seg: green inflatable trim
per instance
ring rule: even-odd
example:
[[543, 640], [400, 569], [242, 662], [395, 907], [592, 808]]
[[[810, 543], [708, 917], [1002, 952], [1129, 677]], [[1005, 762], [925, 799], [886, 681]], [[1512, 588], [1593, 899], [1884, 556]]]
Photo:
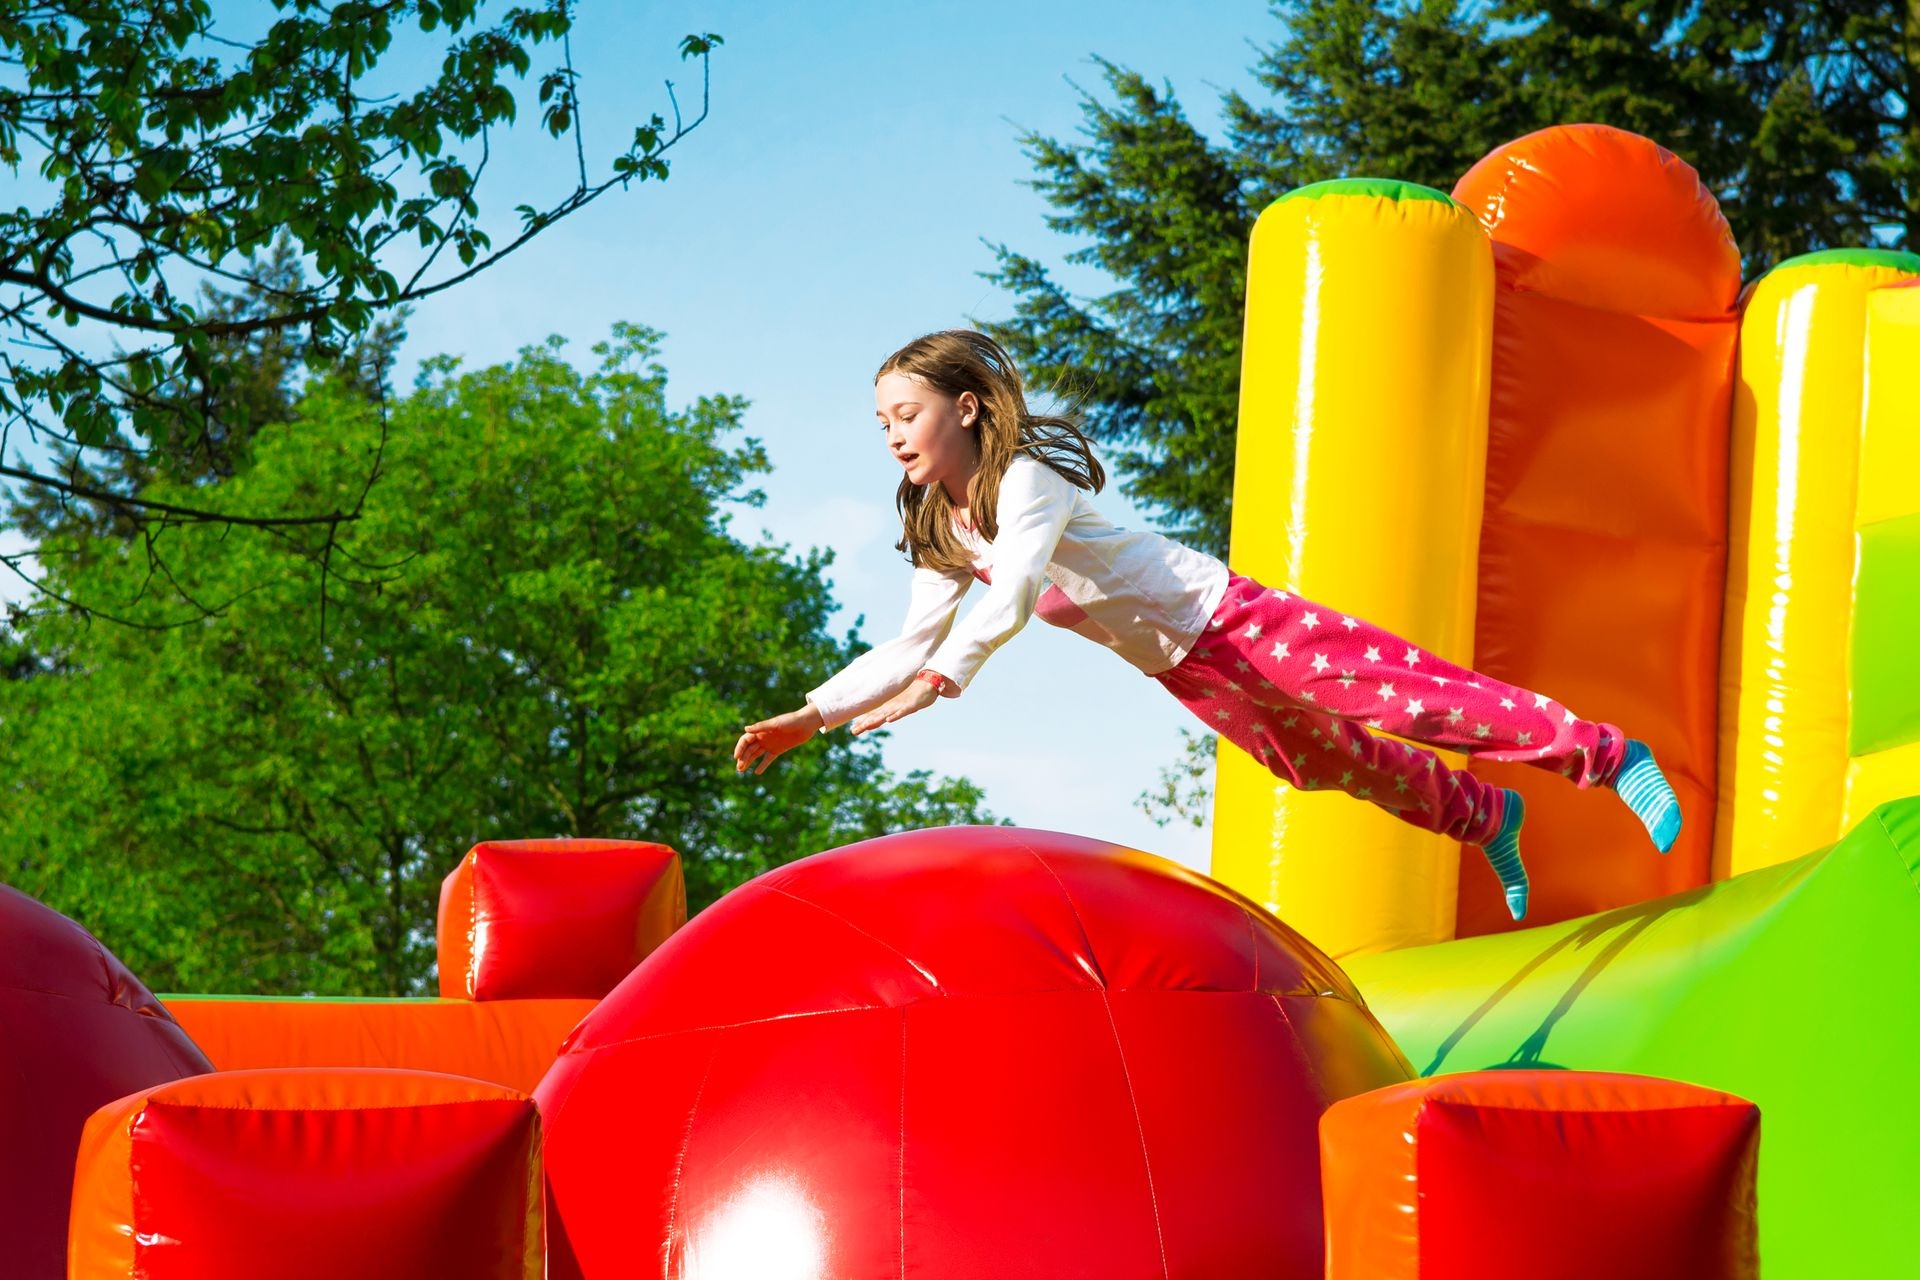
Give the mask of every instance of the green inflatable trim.
[[1343, 178], [1316, 182], [1291, 190], [1272, 202], [1276, 204], [1298, 199], [1312, 199], [1332, 195], [1373, 196], [1391, 200], [1419, 200], [1436, 201], [1463, 208], [1446, 193], [1424, 185], [1402, 180], [1375, 178]]
[[[1681, 894], [1550, 926], [1349, 959], [1344, 966], [1375, 1013], [1422, 1075], [1490, 1068], [1545, 1067], [1636, 1072], [1693, 1082], [1754, 1100], [1763, 1112], [1758, 1198], [1761, 1253], [1768, 1280], [1827, 1280], [1831, 1277], [1912, 1275], [1920, 1254], [1920, 1217], [1911, 1206], [1920, 1163], [1920, 1115], [1913, 1081], [1920, 1058], [1920, 925], [1920, 796], [1882, 805], [1831, 848]], [[1654, 856], [1639, 848], [1606, 856]]]
[[1920, 254], [1901, 250], [1853, 248], [1842, 248], [1816, 251], [1786, 259], [1771, 268], [1763, 275], [1789, 268], [1834, 264], [1880, 267], [1920, 274]]

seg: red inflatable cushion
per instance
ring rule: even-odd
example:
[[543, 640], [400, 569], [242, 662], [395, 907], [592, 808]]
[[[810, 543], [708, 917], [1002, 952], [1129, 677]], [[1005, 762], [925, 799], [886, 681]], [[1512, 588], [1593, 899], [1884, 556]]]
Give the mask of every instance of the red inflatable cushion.
[[517, 1091], [445, 1074], [377, 1069], [293, 1069], [212, 1074], [138, 1093], [105, 1106], [88, 1120], [74, 1176], [69, 1280], [415, 1280], [429, 1275], [469, 1280], [538, 1280], [545, 1268], [538, 1118], [531, 1099]]
[[1755, 1200], [1760, 1113], [1754, 1104], [1731, 1095], [1678, 1082], [1634, 1075], [1550, 1070], [1510, 1070], [1442, 1076], [1393, 1086], [1335, 1103], [1321, 1120], [1328, 1245], [1326, 1280], [1617, 1280], [1751, 1280], [1758, 1275]]
[[440, 991], [443, 997], [488, 1000], [519, 998], [600, 998], [686, 920], [685, 886], [678, 854], [666, 845], [642, 841], [558, 839], [484, 842], [475, 846], [443, 883], [438, 920]]

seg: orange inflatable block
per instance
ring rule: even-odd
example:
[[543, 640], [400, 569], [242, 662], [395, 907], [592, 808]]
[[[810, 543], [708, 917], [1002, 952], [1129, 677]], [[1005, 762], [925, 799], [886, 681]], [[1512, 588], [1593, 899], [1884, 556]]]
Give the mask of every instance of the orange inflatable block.
[[441, 1074], [379, 1070], [230, 1072], [198, 1077], [127, 1096], [96, 1111], [84, 1129], [74, 1180], [68, 1280], [339, 1280], [412, 1280], [433, 1275], [478, 1280], [539, 1280], [545, 1263], [539, 1119], [531, 1099], [517, 1091]]
[[[1739, 251], [1715, 198], [1690, 166], [1646, 138], [1597, 124], [1544, 129], [1498, 148], [1463, 175], [1452, 195], [1477, 214], [1492, 243], [1497, 278], [1473, 667], [1562, 703], [1583, 719], [1613, 722], [1651, 746], [1679, 797], [1686, 824], [1670, 856], [1659, 857], [1625, 807], [1578, 791], [1536, 768], [1490, 762], [1473, 764], [1476, 775], [1523, 793], [1529, 815], [1523, 845], [1534, 888], [1528, 927], [1680, 892], [1711, 880], [1723, 586], [1727, 553], [1728, 447], [1740, 284]], [[1462, 937], [1516, 928], [1483, 858], [1462, 860], [1456, 930]]]
[[1332, 1104], [1320, 1125], [1328, 1280], [1607, 1280], [1751, 1280], [1758, 1275], [1754, 1188], [1759, 1140], [1759, 1108], [1742, 1098], [1678, 1082], [1634, 1075], [1548, 1070], [1511, 1070], [1441, 1076], [1383, 1088]]
[[678, 854], [668, 846], [644, 841], [553, 839], [484, 842], [473, 847], [443, 882], [437, 928], [441, 996], [477, 1000], [520, 998], [601, 998], [687, 919], [684, 879]]
[[225, 1071], [293, 1067], [379, 1067], [450, 1073], [531, 1092], [553, 1063], [567, 1034], [598, 1002], [592, 999], [526, 999], [482, 1002], [426, 999], [350, 1000], [169, 995], [164, 1006], [217, 1069]]

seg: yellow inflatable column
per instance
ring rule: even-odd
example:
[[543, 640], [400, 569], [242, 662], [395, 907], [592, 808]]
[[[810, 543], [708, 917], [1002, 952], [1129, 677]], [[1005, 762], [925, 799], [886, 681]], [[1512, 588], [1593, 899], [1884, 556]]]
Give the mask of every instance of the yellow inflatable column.
[[[1411, 183], [1359, 179], [1313, 184], [1274, 201], [1257, 221], [1251, 240], [1230, 559], [1235, 571], [1374, 622], [1455, 661], [1471, 662], [1477, 553], [1483, 498], [1494, 276], [1490, 246], [1476, 218], [1443, 193]], [[1296, 793], [1241, 750], [1222, 740], [1216, 777], [1212, 874], [1266, 906], [1335, 957], [1449, 939], [1454, 932], [1459, 846], [1346, 795]]]
[[1876, 290], [1867, 296], [1866, 389], [1856, 521], [1854, 568], [1855, 606], [1849, 656], [1851, 723], [1842, 828], [1848, 828], [1882, 802], [1920, 793], [1920, 279]]
[[[1716, 879], [1794, 858], [1835, 840], [1845, 827], [1852, 731], [1850, 651], [1856, 617], [1855, 567], [1861, 499], [1886, 483], [1912, 495], [1911, 472], [1874, 478], [1861, 488], [1866, 332], [1869, 294], [1920, 272], [1920, 256], [1883, 250], [1829, 250], [1783, 262], [1753, 285], [1743, 311], [1732, 437], [1728, 580], [1722, 667], [1720, 790], [1714, 859]], [[1913, 460], [1912, 422], [1891, 424], [1872, 433], [1890, 466]], [[1897, 392], [1891, 385], [1874, 396], [1891, 415]], [[1900, 356], [1893, 356], [1877, 376], [1899, 377]]]

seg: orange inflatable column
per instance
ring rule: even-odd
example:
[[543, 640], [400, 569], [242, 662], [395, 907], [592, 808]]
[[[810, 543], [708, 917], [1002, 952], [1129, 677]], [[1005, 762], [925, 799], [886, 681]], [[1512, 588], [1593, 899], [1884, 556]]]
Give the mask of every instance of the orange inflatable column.
[[1758, 1275], [1755, 1206], [1759, 1111], [1750, 1101], [1695, 1086], [1643, 1076], [1551, 1070], [1502, 1070], [1431, 1078], [1372, 1091], [1334, 1103], [1321, 1117], [1322, 1179], [1327, 1228], [1327, 1280], [1619, 1280], [1751, 1280]]
[[[1492, 239], [1496, 275], [1492, 377], [1473, 665], [1649, 742], [1678, 794], [1686, 825], [1671, 855], [1660, 858], [1626, 808], [1528, 766], [1483, 763], [1473, 771], [1525, 795], [1529, 819], [1523, 845], [1534, 888], [1528, 927], [1665, 895], [1709, 881], [1714, 809], [1720, 633], [1727, 536], [1727, 448], [1740, 278], [1739, 253], [1716, 202], [1689, 165], [1647, 139], [1602, 125], [1544, 129], [1494, 151], [1462, 178], [1453, 195], [1477, 215]], [[1514, 928], [1484, 860], [1463, 859], [1457, 927], [1461, 936]]]
[[380, 1070], [290, 1070], [209, 1074], [131, 1095], [94, 1112], [84, 1131], [75, 1172], [68, 1255], [68, 1280], [413, 1280], [434, 1275], [479, 1280], [538, 1280], [544, 1269], [544, 1220], [538, 1115], [529, 1096], [452, 1075]]

